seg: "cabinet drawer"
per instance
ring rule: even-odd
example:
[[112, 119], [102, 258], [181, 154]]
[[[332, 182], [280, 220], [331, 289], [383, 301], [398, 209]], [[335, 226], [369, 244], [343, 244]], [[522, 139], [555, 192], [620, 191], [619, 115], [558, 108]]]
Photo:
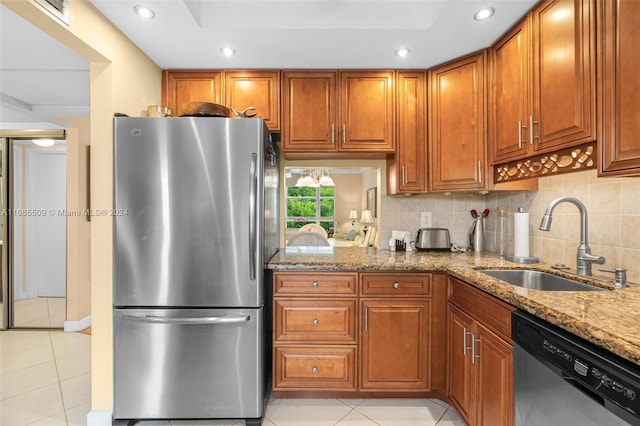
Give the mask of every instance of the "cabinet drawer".
[[274, 338], [276, 342], [299, 342], [304, 341], [346, 343], [356, 343], [356, 300], [335, 300], [330, 301], [309, 299], [305, 300], [275, 299], [275, 312]]
[[276, 296], [301, 295], [305, 296], [318, 295], [330, 295], [335, 297], [344, 296], [355, 296], [357, 293], [357, 277], [355, 273], [348, 274], [342, 273], [327, 273], [323, 272], [309, 273], [289, 273], [279, 272], [274, 274], [274, 292]]
[[492, 331], [500, 335], [508, 341], [511, 341], [511, 314], [516, 308], [470, 285], [452, 277], [448, 278], [451, 286], [450, 291], [449, 301], [461, 308], [464, 312], [478, 320], [485, 325]]
[[392, 296], [429, 296], [431, 292], [430, 286], [431, 274], [413, 273], [379, 273], [371, 274], [365, 273], [361, 275], [362, 295], [373, 296], [377, 295]]
[[274, 381], [274, 389], [279, 390], [285, 389], [289, 390], [298, 389], [319, 391], [324, 390], [355, 390], [355, 347], [276, 347], [274, 357], [275, 366]]

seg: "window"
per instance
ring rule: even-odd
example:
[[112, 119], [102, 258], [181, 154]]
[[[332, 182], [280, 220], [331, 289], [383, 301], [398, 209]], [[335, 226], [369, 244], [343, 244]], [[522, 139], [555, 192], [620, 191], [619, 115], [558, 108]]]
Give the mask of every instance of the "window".
[[328, 186], [310, 187], [299, 187], [291, 186], [287, 188], [287, 195], [286, 199], [287, 207], [287, 228], [292, 229], [300, 228], [305, 225], [311, 223], [318, 224], [328, 231], [334, 224], [334, 191], [335, 187]]

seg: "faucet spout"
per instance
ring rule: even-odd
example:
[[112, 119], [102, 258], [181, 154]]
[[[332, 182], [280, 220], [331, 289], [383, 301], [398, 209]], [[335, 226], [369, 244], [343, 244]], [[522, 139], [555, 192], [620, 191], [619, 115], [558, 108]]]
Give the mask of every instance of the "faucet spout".
[[588, 243], [588, 221], [587, 210], [584, 204], [578, 199], [571, 197], [560, 197], [550, 202], [544, 214], [540, 224], [539, 229], [545, 231], [549, 231], [551, 227], [553, 211], [557, 205], [566, 202], [573, 204], [580, 210], [580, 243], [578, 249], [576, 258], [577, 270], [577, 275], [592, 276], [592, 263], [602, 264], [606, 261], [604, 257], [592, 255]]

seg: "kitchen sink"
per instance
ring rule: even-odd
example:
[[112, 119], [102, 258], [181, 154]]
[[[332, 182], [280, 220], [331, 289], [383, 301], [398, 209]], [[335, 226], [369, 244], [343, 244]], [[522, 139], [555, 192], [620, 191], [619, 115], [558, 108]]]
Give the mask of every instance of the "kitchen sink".
[[478, 271], [499, 279], [513, 285], [530, 289], [548, 291], [601, 291], [605, 289], [577, 281], [541, 271], [521, 269], [500, 269], [490, 270], [478, 270]]

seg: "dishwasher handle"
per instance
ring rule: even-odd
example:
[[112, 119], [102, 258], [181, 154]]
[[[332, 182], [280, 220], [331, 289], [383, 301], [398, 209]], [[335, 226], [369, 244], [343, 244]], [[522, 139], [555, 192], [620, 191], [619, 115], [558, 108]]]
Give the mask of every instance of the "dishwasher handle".
[[139, 315], [123, 315], [121, 319], [125, 320], [148, 323], [166, 324], [185, 325], [214, 324], [236, 324], [248, 322], [250, 321], [251, 317], [250, 315], [229, 315], [219, 316], [197, 317], [170, 317], [158, 316], [141, 314]]

